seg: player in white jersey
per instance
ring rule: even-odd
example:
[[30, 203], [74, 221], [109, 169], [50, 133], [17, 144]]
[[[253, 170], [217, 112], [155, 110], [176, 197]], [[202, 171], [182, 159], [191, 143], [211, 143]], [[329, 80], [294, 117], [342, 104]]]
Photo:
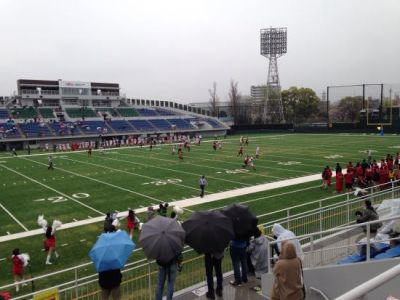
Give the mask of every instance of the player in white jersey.
[[256, 148], [255, 154], [256, 158], [259, 158], [260, 151], [260, 147], [258, 145]]

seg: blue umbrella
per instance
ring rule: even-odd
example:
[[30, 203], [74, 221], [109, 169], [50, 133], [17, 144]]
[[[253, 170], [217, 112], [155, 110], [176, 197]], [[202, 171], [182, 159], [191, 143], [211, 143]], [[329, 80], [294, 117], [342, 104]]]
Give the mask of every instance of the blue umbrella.
[[129, 237], [126, 231], [120, 231], [109, 233], [105, 233], [101, 234], [96, 243], [92, 248], [89, 253], [89, 255], [96, 268], [97, 272], [100, 272], [115, 269], [119, 269], [123, 268], [127, 260], [135, 247], [135, 245]]

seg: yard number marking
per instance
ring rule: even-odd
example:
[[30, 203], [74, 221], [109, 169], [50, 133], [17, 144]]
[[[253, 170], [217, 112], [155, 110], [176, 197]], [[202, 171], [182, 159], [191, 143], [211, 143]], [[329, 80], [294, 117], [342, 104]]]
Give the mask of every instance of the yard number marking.
[[168, 179], [166, 180], [157, 180], [155, 181], [142, 183], [142, 185], [147, 185], [149, 184], [159, 186], [169, 184], [174, 184], [182, 182], [182, 180], [178, 179]]
[[[51, 201], [51, 203], [58, 203], [68, 201], [68, 199], [62, 196], [52, 196], [52, 197], [36, 199], [32, 201], [38, 202], [49, 201]], [[87, 193], [76, 193], [72, 195], [72, 197], [77, 199], [88, 198], [90, 195]]]
[[341, 155], [335, 154], [333, 155], [323, 157], [329, 159], [335, 159], [344, 157]]

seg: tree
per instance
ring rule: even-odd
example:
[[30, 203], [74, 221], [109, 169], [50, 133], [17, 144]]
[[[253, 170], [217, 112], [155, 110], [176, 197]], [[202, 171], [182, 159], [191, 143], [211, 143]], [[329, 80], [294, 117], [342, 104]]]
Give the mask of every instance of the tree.
[[296, 122], [303, 122], [317, 115], [319, 111], [318, 112], [318, 107], [320, 100], [313, 89], [301, 87], [302, 88], [292, 87], [287, 90], [282, 91], [282, 102], [284, 114], [287, 121]]
[[209, 89], [210, 98], [209, 102], [210, 106], [210, 112], [211, 116], [216, 117], [218, 117], [219, 103], [219, 98], [216, 91], [217, 89], [217, 83], [213, 81], [213, 85], [212, 89]]
[[360, 96], [348, 96], [341, 99], [334, 110], [335, 112], [334, 116], [338, 121], [347, 122], [354, 122], [359, 120], [360, 111], [362, 108], [362, 97]]
[[240, 119], [240, 94], [238, 91], [238, 83], [233, 80], [231, 80], [230, 85], [228, 96], [230, 104], [231, 112], [233, 118], [234, 124], [234, 125], [238, 125], [240, 122], [239, 117]]

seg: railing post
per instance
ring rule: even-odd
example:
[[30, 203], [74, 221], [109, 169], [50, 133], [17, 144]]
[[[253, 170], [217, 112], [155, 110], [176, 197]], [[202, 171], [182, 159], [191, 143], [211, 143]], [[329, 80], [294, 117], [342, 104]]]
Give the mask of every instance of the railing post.
[[287, 227], [286, 227], [289, 231], [290, 229], [290, 209], [287, 209]]
[[273, 258], [271, 254], [272, 254], [271, 247], [270, 243], [267, 248], [267, 263], [268, 273], [272, 274], [270, 273], [272, 273], [271, 266], [271, 261]]
[[149, 295], [149, 299], [152, 299], [152, 293], [153, 289], [152, 291], [151, 280], [151, 263], [152, 262], [148, 261], [148, 287]]
[[367, 239], [366, 248], [367, 246], [366, 251], [366, 260], [369, 261], [370, 261], [370, 225], [368, 222], [366, 229], [367, 229], [366, 236]]
[[395, 198], [394, 191], [394, 182], [392, 179], [391, 183], [392, 187], [391, 186], [392, 198], [393, 200]]
[[76, 268], [74, 269], [75, 285], [75, 298], [78, 299], [78, 269]]
[[346, 198], [347, 208], [347, 224], [351, 223], [350, 222], [350, 195], [348, 192], [346, 196], [347, 200]]
[[[322, 201], [319, 201], [319, 231], [322, 232], [323, 230], [323, 225], [322, 210]], [[322, 233], [320, 233], [320, 240], [322, 237]]]

